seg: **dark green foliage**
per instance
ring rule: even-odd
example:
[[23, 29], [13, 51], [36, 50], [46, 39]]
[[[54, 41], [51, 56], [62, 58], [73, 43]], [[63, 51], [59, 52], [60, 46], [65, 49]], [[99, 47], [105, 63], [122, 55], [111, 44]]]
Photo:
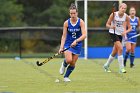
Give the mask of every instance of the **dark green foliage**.
[[22, 4], [24, 7], [24, 18], [23, 20], [30, 26], [63, 26], [63, 23], [69, 16], [68, 8], [71, 2], [74, 2], [74, 0], [68, 0], [67, 2], [64, 0], [38, 0], [40, 1], [36, 0], [18, 0], [18, 3]]
[[[47, 27], [53, 26], [62, 27], [65, 20], [69, 18], [69, 8], [70, 4], [75, 2], [75, 0], [0, 0], [0, 27], [16, 27], [20, 26], [21, 27], [25, 26], [43, 27]], [[55, 31], [50, 30], [43, 32], [40, 30], [36, 32], [34, 31], [26, 31], [22, 32], [22, 43], [21, 47], [23, 52], [34, 52], [32, 53], [39, 52], [51, 52], [55, 50], [55, 52], [58, 51], [59, 46], [62, 33], [62, 29], [55, 29]], [[100, 2], [96, 1], [89, 1], [88, 4], [88, 27], [105, 27], [106, 22], [108, 18], [112, 11], [113, 3], [115, 2], [108, 1], [104, 1]], [[0, 51], [1, 53], [6, 52], [15, 52], [19, 51], [19, 34], [16, 32], [9, 32], [11, 31], [4, 33], [6, 34], [0, 32]], [[108, 31], [103, 32], [98, 30], [99, 31], [89, 31], [88, 34], [88, 46], [111, 46], [112, 44], [109, 37], [108, 32]], [[80, 1], [79, 3], [78, 1], [78, 16], [84, 20], [84, 2]], [[139, 1], [127, 2], [129, 1], [125, 2], [128, 4], [128, 10], [130, 6], [135, 6], [137, 10], [137, 17], [138, 16], [140, 16], [140, 11], [138, 11], [140, 3]], [[140, 39], [138, 39], [138, 44], [136, 45], [140, 45], [139, 43]], [[129, 12], [127, 9], [127, 13]]]
[[15, 26], [22, 26], [25, 24], [22, 20], [23, 16], [22, 10], [23, 12], [23, 8], [21, 4], [17, 4], [16, 1], [17, 0], [1, 0], [0, 3], [0, 27], [4, 27]]

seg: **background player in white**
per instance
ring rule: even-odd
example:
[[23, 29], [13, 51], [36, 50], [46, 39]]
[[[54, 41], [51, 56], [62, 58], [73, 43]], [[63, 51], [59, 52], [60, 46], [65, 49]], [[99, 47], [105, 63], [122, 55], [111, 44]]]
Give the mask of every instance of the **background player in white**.
[[[136, 44], [137, 40], [137, 37], [130, 39], [126, 41], [126, 52], [124, 58], [124, 66], [126, 66], [126, 62], [129, 55], [130, 53], [130, 67], [133, 67], [134, 66], [134, 62], [135, 54], [134, 56]], [[140, 30], [140, 22], [139, 18], [135, 16], [136, 14], [136, 9], [133, 7], [131, 7], [129, 11], [130, 23], [132, 27], [132, 32], [131, 30], [128, 34], [127, 32], [127, 38], [129, 38], [137, 34], [137, 30], [136, 30], [138, 26]]]
[[[106, 27], [109, 28], [109, 31], [111, 39], [112, 40], [114, 44], [112, 52], [109, 57], [107, 61], [104, 65], [104, 68], [106, 72], [111, 72], [109, 68], [109, 66], [113, 60], [116, 55], [117, 53], [118, 55], [119, 71], [122, 73], [126, 73], [126, 70], [124, 68], [123, 59], [122, 50], [123, 52], [123, 47], [121, 41], [122, 43], [122, 37], [125, 37], [128, 32], [130, 32], [132, 27], [131, 27], [128, 15], [125, 13], [127, 9], [127, 5], [125, 3], [121, 3], [119, 6], [119, 11], [112, 13], [109, 18], [106, 24]], [[126, 28], [126, 27], [128, 27], [127, 31]]]
[[[69, 78], [69, 76], [74, 69], [75, 67], [76, 62], [81, 51], [82, 46], [82, 42], [86, 37], [86, 33], [85, 24], [83, 20], [79, 18], [78, 17], [78, 11], [75, 5], [75, 4], [72, 3], [69, 9], [70, 17], [69, 19], [64, 22], [63, 29], [63, 34], [61, 39], [61, 43], [59, 51], [60, 52], [65, 48], [69, 47], [70, 46], [72, 47], [68, 49], [68, 50], [64, 52], [65, 58], [64, 62], [62, 62], [62, 64], [60, 68], [60, 71], [59, 71], [61, 75], [65, 74], [64, 77], [64, 81], [67, 82], [72, 81]], [[66, 73], [65, 73], [65, 69], [67, 67]]]

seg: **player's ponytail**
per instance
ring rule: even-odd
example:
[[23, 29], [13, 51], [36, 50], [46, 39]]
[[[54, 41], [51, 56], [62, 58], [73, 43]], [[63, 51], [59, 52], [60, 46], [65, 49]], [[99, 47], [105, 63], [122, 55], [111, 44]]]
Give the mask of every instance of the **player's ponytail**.
[[75, 4], [73, 3], [72, 2], [69, 8], [69, 10], [77, 9], [76, 10], [78, 13], [78, 10]]

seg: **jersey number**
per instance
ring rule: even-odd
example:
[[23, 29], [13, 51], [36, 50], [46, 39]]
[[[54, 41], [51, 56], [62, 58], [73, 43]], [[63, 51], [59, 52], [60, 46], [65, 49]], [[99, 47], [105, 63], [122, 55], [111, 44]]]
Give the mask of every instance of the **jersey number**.
[[72, 34], [72, 38], [76, 38], [76, 33], [74, 31]]
[[135, 30], [136, 28], [136, 26], [132, 26], [132, 29]]
[[118, 22], [116, 25], [117, 27], [121, 27], [121, 26]]

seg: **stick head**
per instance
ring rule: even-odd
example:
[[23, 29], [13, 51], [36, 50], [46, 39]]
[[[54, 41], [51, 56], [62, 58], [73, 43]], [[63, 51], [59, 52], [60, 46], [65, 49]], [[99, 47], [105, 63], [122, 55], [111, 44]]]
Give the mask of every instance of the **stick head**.
[[116, 3], [113, 3], [113, 7], [116, 7]]
[[36, 62], [37, 66], [42, 66], [43, 64], [44, 63], [39, 63], [39, 61]]
[[112, 12], [115, 12], [116, 8], [116, 3], [115, 2], [113, 3]]

